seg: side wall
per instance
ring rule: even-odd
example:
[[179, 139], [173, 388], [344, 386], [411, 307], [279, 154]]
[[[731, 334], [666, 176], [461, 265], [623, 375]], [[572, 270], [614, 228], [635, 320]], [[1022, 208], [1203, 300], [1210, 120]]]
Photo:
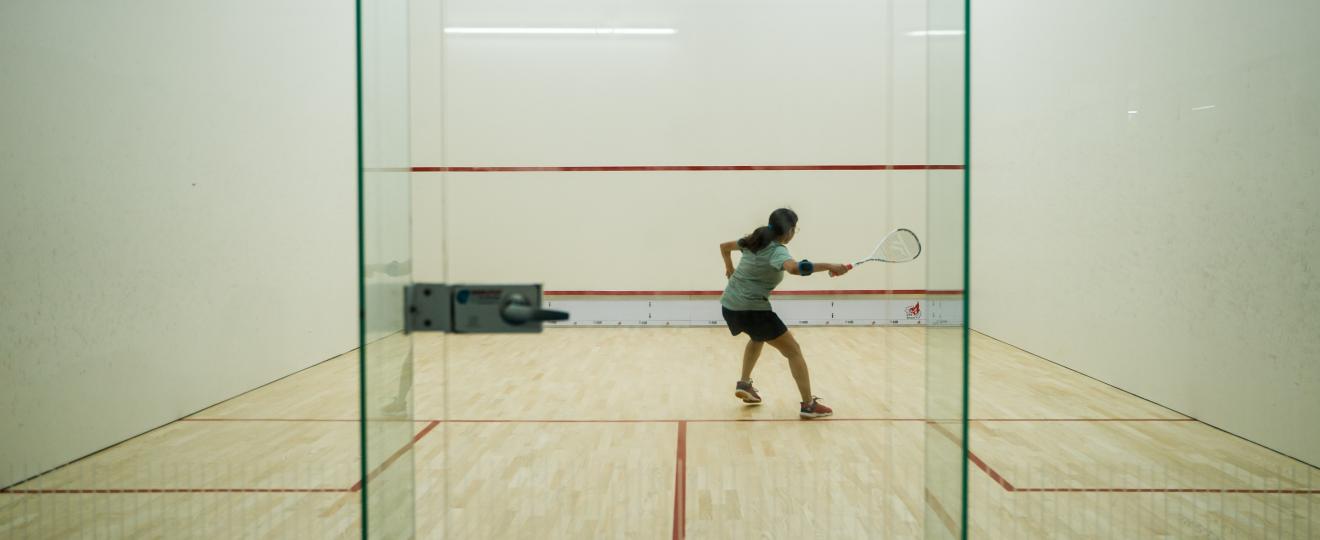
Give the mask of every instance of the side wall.
[[19, 0], [0, 3], [0, 149], [0, 179], [0, 344], [0, 486], [67, 462], [343, 352], [356, 346], [353, 5], [309, 0], [97, 3], [62, 0]]
[[1226, 430], [1314, 464], [1320, 464], [1320, 308], [1320, 66], [1314, 56], [1320, 45], [1312, 23], [1320, 17], [1320, 4], [1305, 0], [1259, 3], [1236, 0], [1156, 2], [1119, 2], [1019, 0], [973, 11], [972, 172], [972, 323], [975, 329]]

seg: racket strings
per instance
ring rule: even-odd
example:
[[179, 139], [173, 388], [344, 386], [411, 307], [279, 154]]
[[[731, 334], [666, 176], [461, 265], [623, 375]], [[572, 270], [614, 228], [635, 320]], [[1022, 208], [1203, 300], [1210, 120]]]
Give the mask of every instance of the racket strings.
[[920, 254], [921, 248], [920, 242], [914, 233], [906, 229], [898, 229], [888, 235], [881, 241], [872, 255], [871, 259], [893, 262], [900, 262], [913, 260]]

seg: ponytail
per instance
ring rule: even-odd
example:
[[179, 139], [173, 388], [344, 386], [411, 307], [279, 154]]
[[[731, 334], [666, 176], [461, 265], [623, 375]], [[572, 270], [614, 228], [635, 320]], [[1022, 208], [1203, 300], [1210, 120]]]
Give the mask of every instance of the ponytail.
[[771, 242], [783, 237], [796, 225], [798, 218], [795, 212], [786, 208], [780, 208], [771, 213], [767, 225], [759, 227], [751, 233], [736, 242], [739, 247], [756, 253], [768, 246]]

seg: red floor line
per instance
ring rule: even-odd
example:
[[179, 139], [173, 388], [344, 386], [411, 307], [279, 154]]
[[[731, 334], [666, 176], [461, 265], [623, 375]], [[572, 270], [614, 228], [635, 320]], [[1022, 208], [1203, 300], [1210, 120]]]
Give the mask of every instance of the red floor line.
[[673, 526], [673, 540], [681, 540], [685, 538], [686, 474], [686, 443], [687, 421], [679, 421], [677, 432], [677, 443], [674, 511]]
[[1198, 420], [1192, 418], [1053, 418], [1031, 419], [1009, 418], [995, 419], [997, 418], [987, 418], [985, 419], [970, 419], [969, 422], [1194, 422]]
[[[685, 422], [700, 423], [765, 422], [798, 422], [803, 420], [796, 418], [743, 418], [721, 419], [448, 419], [433, 419], [417, 418], [409, 419], [368, 420], [373, 422], [456, 423], [670, 423]], [[972, 422], [1197, 422], [1192, 418], [985, 418], [968, 420]], [[359, 419], [264, 418], [184, 418], [177, 421], [186, 422], [359, 422]], [[885, 417], [857, 418], [831, 417], [813, 420], [819, 422], [875, 421], [910, 422], [929, 421], [925, 418], [889, 418]]]
[[[1008, 492], [1083, 492], [1144, 493], [1233, 493], [1256, 494], [1320, 494], [1320, 490], [1312, 489], [1253, 489], [1221, 488], [1030, 488], [1016, 487], [1004, 477], [973, 453], [968, 451], [969, 460], [975, 464]], [[942, 427], [937, 429], [944, 431]]]
[[[1145, 493], [1235, 493], [1258, 494], [1320, 494], [1320, 490], [1295, 489], [1244, 489], [1222, 488], [1047, 488], [1028, 488], [1016, 487], [1008, 480], [968, 449], [968, 459], [989, 476], [1008, 492], [1084, 492]], [[930, 424], [956, 443], [957, 439], [942, 426], [935, 423]]]
[[968, 450], [968, 459], [989, 476], [1001, 486], [1005, 491], [1012, 492], [1017, 490], [1011, 483], [972, 452]]
[[1211, 488], [1016, 488], [1016, 492], [1104, 492], [1127, 493], [1230, 493], [1253, 494], [1320, 494], [1320, 489], [1265, 489]]
[[819, 423], [842, 422], [923, 422], [927, 420], [923, 418], [885, 418], [881, 417], [871, 418], [840, 418], [834, 417], [805, 420], [799, 417], [792, 418], [769, 418], [763, 419], [759, 418], [737, 419], [691, 419], [682, 421], [697, 423], [728, 423], [751, 422], [806, 422]]
[[956, 436], [939, 423], [931, 422], [928, 424], [955, 443], [966, 449], [967, 459], [973, 463], [1004, 489], [1009, 492], [1017, 491], [1017, 489], [1006, 479], [976, 455], [968, 448], [962, 445]]
[[928, 489], [925, 490], [927, 505], [934, 510], [936, 515], [953, 537], [959, 537], [959, 528], [955, 523], [937, 496]]
[[329, 419], [307, 418], [229, 418], [214, 417], [210, 418], [182, 418], [177, 421], [198, 422], [237, 422], [241, 421], [256, 422], [359, 422], [361, 419]]
[[619, 419], [450, 419], [446, 420], [438, 419], [428, 420], [443, 423], [557, 423], [676, 423], [684, 420], [675, 419], [639, 419], [635, 420]]
[[[427, 425], [427, 426], [420, 431], [407, 443], [369, 473], [367, 479], [368, 482], [374, 479], [399, 458], [436, 427], [441, 422], [432, 420]], [[351, 492], [358, 492], [362, 487], [362, 480], [360, 480], [348, 489]]]
[[[750, 422], [802, 422], [806, 420], [796, 418], [756, 418], [734, 419], [638, 419], [634, 420], [624, 419], [455, 419], [447, 420], [435, 419], [426, 421], [446, 423], [727, 423]], [[815, 422], [883, 421], [904, 422], [920, 422], [926, 420], [921, 418], [822, 418], [811, 420]]]
[[152, 493], [346, 493], [352, 490], [345, 488], [121, 488], [113, 488], [99, 489], [90, 488], [86, 489], [20, 489], [0, 490], [0, 494], [129, 494]]
[[961, 446], [961, 442], [956, 435], [951, 432], [939, 422], [931, 421], [927, 421], [927, 424], [933, 427], [937, 431], [944, 435], [953, 442]]

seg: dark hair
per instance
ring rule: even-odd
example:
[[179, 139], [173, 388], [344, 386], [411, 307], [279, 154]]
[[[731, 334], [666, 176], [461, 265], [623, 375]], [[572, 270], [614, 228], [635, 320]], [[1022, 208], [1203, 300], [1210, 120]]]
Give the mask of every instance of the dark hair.
[[737, 241], [737, 245], [741, 248], [756, 252], [765, 248], [771, 242], [784, 236], [797, 224], [798, 216], [794, 211], [786, 208], [780, 208], [775, 210], [770, 214], [767, 225], [759, 227], [751, 233]]

